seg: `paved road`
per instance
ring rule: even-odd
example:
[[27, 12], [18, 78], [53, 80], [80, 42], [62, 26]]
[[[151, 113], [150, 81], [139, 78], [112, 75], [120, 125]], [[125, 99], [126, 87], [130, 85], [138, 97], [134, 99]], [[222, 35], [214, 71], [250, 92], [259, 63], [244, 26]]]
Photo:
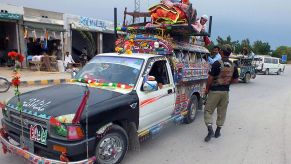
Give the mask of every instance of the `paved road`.
[[[214, 139], [207, 143], [203, 141], [207, 131], [203, 122], [203, 112], [199, 112], [196, 120], [191, 125], [172, 125], [154, 138], [147, 141], [141, 144], [141, 150], [138, 152], [129, 152], [123, 162], [123, 164], [218, 164], [287, 164], [291, 163], [291, 127], [291, 122], [287, 118], [291, 119], [291, 112], [290, 108], [291, 104], [291, 77], [291, 66], [288, 66], [285, 73], [279, 76], [275, 75], [260, 75], [248, 84], [241, 83], [231, 86], [231, 94], [230, 103], [225, 126], [222, 130], [222, 137], [218, 139]], [[12, 164], [23, 163], [23, 160], [10, 155], [6, 156], [0, 155], [0, 163], [7, 163]], [[11, 94], [3, 97], [10, 96]]]

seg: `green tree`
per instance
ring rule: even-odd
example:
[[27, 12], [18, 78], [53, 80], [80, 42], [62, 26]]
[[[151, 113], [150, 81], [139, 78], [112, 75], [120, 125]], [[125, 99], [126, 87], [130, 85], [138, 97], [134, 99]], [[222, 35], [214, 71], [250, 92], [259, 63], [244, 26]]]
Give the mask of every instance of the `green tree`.
[[244, 47], [248, 48], [249, 50], [253, 49], [251, 47], [250, 41], [247, 37], [247, 39], [243, 39], [241, 42], [241, 46]]
[[219, 35], [217, 39], [216, 39], [219, 46], [221, 46], [225, 44], [229, 44], [229, 45], [233, 46], [239, 41], [232, 41], [231, 36], [227, 36], [227, 37], [228, 38], [224, 39], [221, 37]]
[[255, 54], [266, 55], [268, 55], [271, 50], [271, 48], [268, 42], [263, 42], [260, 40], [257, 41], [256, 40], [253, 44], [252, 48]]
[[86, 43], [87, 51], [89, 58], [93, 58], [96, 54], [95, 53], [97, 48], [96, 45], [95, 41], [91, 32], [87, 31], [84, 31], [80, 29], [77, 29], [77, 30], [85, 41]]
[[218, 44], [218, 46], [222, 46], [223, 45], [228, 44], [232, 46], [234, 50], [235, 53], [236, 51], [236, 49], [239, 45], [239, 41], [232, 41], [231, 36], [227, 36], [226, 39], [221, 38], [223, 37], [218, 36], [218, 38], [216, 40]]
[[272, 56], [280, 58], [283, 56], [281, 55], [287, 55], [287, 59], [290, 60], [291, 60], [291, 47], [285, 46], [281, 46], [279, 47], [273, 52]]
[[242, 52], [243, 48], [246, 48], [250, 54], [251, 51], [253, 51], [251, 44], [249, 39], [247, 38], [248, 39], [243, 39], [241, 42], [241, 48], [242, 48], [240, 52]]
[[239, 42], [238, 40], [235, 44], [234, 42], [234, 53], [237, 54], [241, 53], [242, 49], [242, 47], [240, 43]]

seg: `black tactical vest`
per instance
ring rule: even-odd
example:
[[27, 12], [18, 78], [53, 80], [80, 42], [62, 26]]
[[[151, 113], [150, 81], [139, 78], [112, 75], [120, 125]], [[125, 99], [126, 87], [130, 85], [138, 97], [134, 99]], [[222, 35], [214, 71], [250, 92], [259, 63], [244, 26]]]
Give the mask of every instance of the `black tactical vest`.
[[219, 75], [214, 77], [214, 81], [212, 85], [213, 86], [226, 85], [230, 85], [232, 80], [232, 78], [234, 71], [234, 65], [233, 63], [229, 61], [225, 61], [219, 60], [220, 66], [221, 64], [220, 68], [220, 72]]

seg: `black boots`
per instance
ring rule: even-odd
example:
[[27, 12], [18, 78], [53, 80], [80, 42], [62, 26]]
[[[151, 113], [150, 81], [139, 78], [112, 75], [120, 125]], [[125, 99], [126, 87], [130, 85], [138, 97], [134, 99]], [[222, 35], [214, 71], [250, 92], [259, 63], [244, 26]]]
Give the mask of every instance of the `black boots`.
[[215, 132], [215, 136], [214, 134], [215, 138], [217, 138], [221, 136], [220, 132], [221, 128], [221, 127], [217, 127], [217, 128]]
[[205, 142], [206, 142], [210, 141], [213, 136], [216, 138], [220, 137], [221, 136], [220, 129], [221, 131], [221, 127], [217, 127], [216, 132], [215, 130], [215, 135], [213, 131], [212, 125], [208, 125], [207, 127], [208, 131], [208, 133], [206, 137], [205, 138]]
[[211, 139], [214, 135], [213, 128], [212, 130], [212, 125], [208, 125], [207, 127], [208, 129], [208, 133], [204, 140], [206, 141], [204, 142], [207, 142], [211, 140]]

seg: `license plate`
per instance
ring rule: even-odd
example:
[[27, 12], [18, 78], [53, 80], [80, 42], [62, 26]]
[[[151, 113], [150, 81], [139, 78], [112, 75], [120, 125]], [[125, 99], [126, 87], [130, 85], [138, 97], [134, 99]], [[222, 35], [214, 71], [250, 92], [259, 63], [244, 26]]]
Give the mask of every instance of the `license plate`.
[[24, 137], [20, 137], [20, 139], [21, 147], [27, 149], [29, 152], [34, 153], [34, 142], [28, 138]]
[[37, 124], [38, 125], [30, 125], [30, 140], [40, 143], [44, 145], [46, 145], [47, 141], [47, 129], [43, 128], [42, 126]]

